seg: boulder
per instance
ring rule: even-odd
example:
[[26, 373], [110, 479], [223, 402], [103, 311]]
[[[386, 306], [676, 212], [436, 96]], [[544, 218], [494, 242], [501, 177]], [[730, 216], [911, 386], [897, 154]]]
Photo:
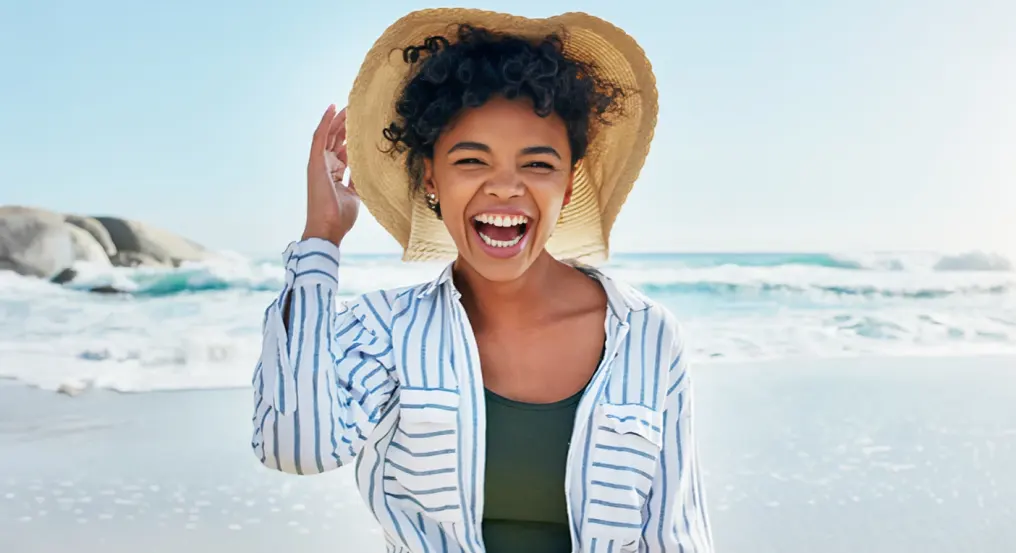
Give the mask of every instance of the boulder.
[[0, 267], [6, 267], [20, 274], [50, 279], [73, 265], [74, 259], [74, 249], [70, 230], [71, 226], [66, 224], [62, 215], [50, 211], [34, 208], [18, 206], [2, 206], [0, 210]]
[[111, 262], [106, 249], [95, 239], [94, 235], [82, 228], [69, 223], [65, 223], [70, 236], [73, 253], [74, 261], [85, 262], [100, 265], [110, 266]]
[[[111, 262], [101, 244], [87, 231], [80, 227], [65, 222], [68, 231], [71, 243], [73, 262], [85, 262], [96, 265], [111, 266]], [[54, 283], [61, 284], [72, 281], [77, 275], [77, 271], [72, 267], [67, 267], [49, 279]]]
[[179, 266], [183, 262], [203, 260], [209, 258], [209, 252], [199, 244], [156, 227], [136, 221], [113, 217], [94, 217], [108, 233], [117, 252], [111, 259], [115, 265], [122, 266], [153, 265]]
[[118, 252], [111, 260], [115, 266], [122, 267], [165, 267], [170, 268], [174, 266], [170, 260], [158, 259], [146, 253], [126, 251], [127, 252]]
[[116, 254], [117, 250], [108, 232], [102, 224], [96, 219], [92, 217], [71, 214], [65, 216], [65, 221], [88, 232], [103, 249], [108, 259]]

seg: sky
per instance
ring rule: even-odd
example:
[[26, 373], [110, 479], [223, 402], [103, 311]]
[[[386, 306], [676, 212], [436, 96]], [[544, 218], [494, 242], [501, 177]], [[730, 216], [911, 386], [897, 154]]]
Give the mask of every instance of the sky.
[[[1016, 32], [1016, 3], [1011, 0], [743, 0], [687, 1], [517, 0], [443, 4], [496, 10], [537, 17], [582, 10], [612, 21], [638, 39], [654, 65], [660, 97], [660, 116], [650, 157], [612, 233], [613, 251], [863, 251], [911, 250], [1016, 252]], [[343, 104], [364, 55], [386, 26], [409, 11], [437, 5], [404, 1], [295, 0], [288, 3], [244, 0], [142, 2], [122, 0], [58, 1], [0, 2], [0, 204], [32, 205], [66, 212], [124, 216], [150, 222], [213, 247], [246, 252], [279, 252], [302, 231], [305, 211], [305, 168], [310, 136], [326, 105]], [[397, 245], [365, 211], [342, 247], [354, 252], [398, 252]]]

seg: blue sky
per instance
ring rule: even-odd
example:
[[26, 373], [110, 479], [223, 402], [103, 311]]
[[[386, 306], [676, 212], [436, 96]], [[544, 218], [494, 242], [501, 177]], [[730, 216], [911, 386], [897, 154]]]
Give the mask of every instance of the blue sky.
[[[606, 18], [633, 34], [648, 52], [657, 73], [661, 101], [659, 125], [649, 161], [615, 228], [614, 251], [838, 251], [915, 249], [1015, 251], [1016, 247], [1016, 46], [1016, 2], [1009, 0], [808, 0], [680, 2], [519, 0], [458, 4], [536, 16], [580, 9]], [[38, 1], [0, 3], [0, 203], [26, 204], [73, 212], [122, 215], [149, 221], [207, 244], [247, 252], [278, 252], [303, 229], [305, 160], [311, 131], [328, 102], [343, 104], [363, 55], [389, 22], [426, 3], [297, 0], [290, 3], [233, 0], [144, 3], [122, 0]], [[367, 214], [344, 244], [352, 251], [397, 251], [395, 243]]]

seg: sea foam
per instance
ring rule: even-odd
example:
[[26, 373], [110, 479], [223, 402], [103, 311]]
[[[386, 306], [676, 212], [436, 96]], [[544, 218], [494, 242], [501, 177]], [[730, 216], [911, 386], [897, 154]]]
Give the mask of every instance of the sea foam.
[[[826, 254], [648, 254], [615, 256], [602, 270], [616, 279], [628, 282], [671, 309], [687, 328], [689, 355], [698, 362], [881, 355], [935, 355], [1016, 353], [1016, 274], [1006, 258], [977, 253], [946, 255], [919, 253]], [[284, 284], [281, 258], [251, 259], [227, 252], [212, 261], [169, 269], [131, 269], [79, 265], [77, 279], [63, 286], [0, 272], [0, 375], [49, 389], [80, 390], [96, 386], [124, 391], [247, 386], [260, 348], [262, 313]], [[442, 269], [441, 263], [403, 264], [394, 256], [345, 255], [340, 273], [339, 298], [349, 298], [369, 290], [404, 286], [430, 280]], [[122, 290], [121, 294], [98, 294], [85, 291], [97, 288]]]

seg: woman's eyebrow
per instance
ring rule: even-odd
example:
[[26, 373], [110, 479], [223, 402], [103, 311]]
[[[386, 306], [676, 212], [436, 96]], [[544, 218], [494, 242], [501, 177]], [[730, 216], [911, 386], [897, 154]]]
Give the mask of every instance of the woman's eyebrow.
[[544, 145], [540, 146], [534, 146], [528, 147], [523, 149], [521, 153], [524, 155], [528, 155], [545, 154], [551, 155], [559, 159], [562, 159], [560, 155], [557, 150], [550, 146]]
[[485, 144], [477, 142], [463, 141], [464, 142], [459, 142], [452, 146], [448, 151], [449, 154], [459, 150], [474, 150], [489, 153], [491, 152], [491, 148]]
[[[491, 148], [487, 145], [482, 143], [469, 141], [464, 141], [455, 144], [448, 150], [448, 154], [461, 150], [481, 151], [487, 153], [491, 153]], [[521, 154], [526, 155], [532, 155], [545, 154], [554, 156], [558, 159], [562, 159], [558, 151], [552, 147], [547, 145], [525, 147], [521, 150]]]

